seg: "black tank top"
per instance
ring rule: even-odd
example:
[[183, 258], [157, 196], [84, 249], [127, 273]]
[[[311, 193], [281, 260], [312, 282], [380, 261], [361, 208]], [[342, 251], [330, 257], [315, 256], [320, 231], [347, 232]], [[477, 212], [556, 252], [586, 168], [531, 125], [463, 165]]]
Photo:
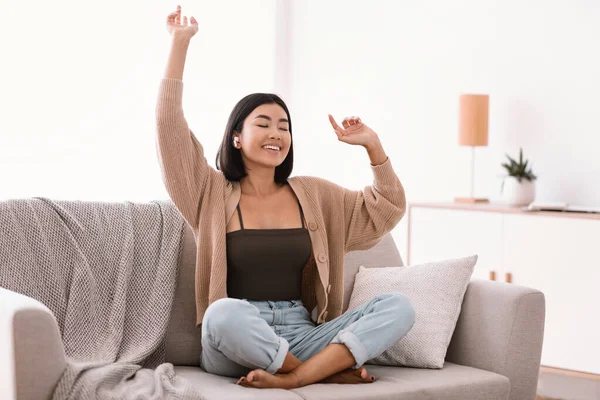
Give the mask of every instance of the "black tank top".
[[275, 229], [244, 229], [240, 208], [238, 203], [237, 208], [241, 229], [226, 234], [227, 255], [227, 291], [228, 297], [243, 299], [263, 301], [297, 300], [301, 298], [302, 276], [303, 269], [311, 256], [312, 250], [309, 232], [304, 226], [304, 220], [302, 208], [299, 203], [302, 228]]

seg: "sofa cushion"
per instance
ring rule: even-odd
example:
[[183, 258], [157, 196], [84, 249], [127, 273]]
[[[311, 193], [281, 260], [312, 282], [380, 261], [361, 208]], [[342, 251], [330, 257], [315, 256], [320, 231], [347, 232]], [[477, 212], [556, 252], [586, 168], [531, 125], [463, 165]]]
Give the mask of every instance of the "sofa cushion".
[[184, 366], [175, 366], [175, 372], [177, 376], [186, 379], [195, 385], [200, 392], [204, 400], [252, 400], [256, 399], [265, 400], [304, 400], [301, 396], [291, 391], [279, 389], [263, 389], [247, 388], [240, 385], [236, 385], [237, 378], [224, 377], [208, 373], [198, 367]]
[[185, 226], [183, 248], [179, 265], [176, 290], [171, 312], [171, 316], [165, 339], [166, 361], [176, 365], [200, 366], [201, 348], [201, 329], [196, 327], [195, 284], [195, 269], [196, 247], [193, 231], [186, 222]]
[[442, 369], [430, 369], [365, 365], [369, 372], [378, 379], [372, 384], [344, 385], [318, 384], [293, 390], [306, 400], [352, 399], [369, 400], [422, 400], [426, 399], [447, 400], [508, 400], [510, 389], [510, 383], [507, 377], [490, 372], [456, 364], [446, 363]]
[[352, 309], [370, 300], [375, 296], [383, 293], [400, 292], [409, 298], [415, 310], [415, 323], [411, 330], [403, 337], [380, 355], [370, 360], [371, 364], [431, 368], [441, 368], [444, 364], [445, 356], [459, 316], [464, 295], [478, 257], [472, 256], [398, 268], [360, 268], [355, 280], [355, 284], [348, 309]]
[[378, 244], [367, 250], [359, 250], [348, 252], [344, 257], [344, 286], [343, 311], [347, 310], [354, 285], [356, 275], [360, 266], [368, 268], [374, 268], [392, 266], [404, 266], [402, 258], [399, 252], [392, 235], [388, 232], [381, 240]]
[[175, 367], [176, 374], [190, 380], [200, 389], [203, 396], [208, 400], [238, 399], [243, 400], [263, 399], [282, 400], [337, 400], [342, 399], [379, 400], [383, 399], [414, 400], [434, 399], [439, 400], [507, 400], [510, 392], [510, 384], [508, 378], [491, 372], [447, 362], [442, 369], [429, 369], [365, 365], [370, 373], [377, 377], [376, 382], [369, 384], [343, 385], [335, 384], [315, 384], [289, 391], [246, 388], [235, 384], [237, 379], [209, 374], [196, 367]]

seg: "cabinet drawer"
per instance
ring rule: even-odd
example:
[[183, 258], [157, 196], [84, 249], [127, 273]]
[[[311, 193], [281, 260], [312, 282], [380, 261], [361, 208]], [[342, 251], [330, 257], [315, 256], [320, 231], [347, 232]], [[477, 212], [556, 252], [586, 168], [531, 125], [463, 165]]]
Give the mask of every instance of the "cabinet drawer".
[[538, 289], [544, 293], [546, 300], [545, 334], [541, 365], [600, 374], [600, 303], [600, 265], [598, 252], [600, 241], [600, 220], [508, 214], [504, 216], [503, 238], [505, 267], [513, 273], [513, 283]]
[[553, 214], [525, 213], [502, 205], [458, 208], [454, 205], [426, 206], [413, 205], [410, 210], [408, 263], [415, 264], [476, 254], [480, 255], [472, 278], [488, 279], [490, 270], [496, 272], [496, 280], [504, 282], [507, 272], [511, 275], [512, 283], [538, 289], [544, 293], [546, 301], [545, 329], [541, 364], [548, 367], [600, 374], [600, 284], [600, 219]]

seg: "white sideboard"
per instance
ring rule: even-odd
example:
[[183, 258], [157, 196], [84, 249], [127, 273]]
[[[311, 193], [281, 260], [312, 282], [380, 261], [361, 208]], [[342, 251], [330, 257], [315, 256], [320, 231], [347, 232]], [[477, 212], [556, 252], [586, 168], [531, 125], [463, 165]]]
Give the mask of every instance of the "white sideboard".
[[493, 204], [415, 203], [408, 207], [407, 265], [415, 265], [432, 261], [478, 254], [478, 262], [472, 279], [489, 279], [532, 287], [544, 292], [546, 300], [546, 316], [541, 366], [594, 374], [600, 374], [600, 215], [594, 214], [557, 212], [527, 212], [517, 208]]

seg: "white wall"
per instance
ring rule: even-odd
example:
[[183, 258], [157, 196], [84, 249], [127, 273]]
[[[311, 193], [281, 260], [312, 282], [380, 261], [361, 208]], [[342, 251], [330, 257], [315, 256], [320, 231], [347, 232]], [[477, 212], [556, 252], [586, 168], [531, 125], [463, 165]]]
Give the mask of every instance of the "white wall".
[[[430, 0], [412, 1], [304, 0], [292, 2], [292, 61], [290, 104], [295, 122], [295, 138], [298, 150], [296, 173], [315, 174], [328, 178], [348, 187], [359, 188], [371, 183], [372, 178], [365, 150], [339, 142], [326, 119], [329, 112], [339, 120], [348, 115], [358, 115], [378, 133], [406, 190], [409, 201], [451, 201], [456, 195], [468, 195], [470, 186], [470, 148], [459, 147], [457, 143], [458, 95], [464, 92], [488, 93], [490, 97], [490, 138], [488, 147], [476, 149], [475, 195], [498, 200], [506, 151], [516, 157], [520, 145], [539, 178], [537, 182], [538, 199], [600, 206], [600, 123], [597, 117], [600, 112], [600, 58], [598, 48], [600, 33], [600, 1], [534, 1]], [[392, 233], [405, 251], [405, 220]]]
[[189, 47], [184, 76], [184, 111], [191, 128], [204, 145], [209, 163], [213, 166], [229, 113], [239, 99], [252, 91], [273, 91], [275, 83], [275, 0], [255, 2], [236, 0], [213, 2], [150, 2], [138, 0], [123, 2], [112, 0], [84, 4], [74, 1], [47, 2], [38, 0], [25, 4], [10, 0], [0, 0], [0, 15], [4, 16], [0, 31], [0, 199], [40, 196], [69, 200], [140, 201], [169, 198], [162, 182], [155, 149], [155, 109], [158, 85], [163, 75], [169, 51], [170, 37], [165, 28], [166, 17], [181, 3], [183, 15], [195, 16], [201, 26]]
[[[180, 3], [186, 16], [194, 15], [201, 26], [190, 47], [184, 75], [184, 109], [190, 125], [202, 142], [212, 166], [230, 109], [243, 95], [255, 91], [274, 91], [284, 96], [292, 110], [296, 156], [294, 174], [315, 174], [349, 187], [362, 189], [372, 178], [365, 149], [338, 142], [326, 117], [330, 112], [340, 121], [344, 116], [357, 115], [377, 131], [407, 191], [408, 201], [448, 200], [469, 192], [470, 149], [457, 146], [457, 99], [460, 92], [490, 93], [490, 146], [476, 149], [476, 195], [498, 199], [505, 151], [515, 155], [521, 145], [538, 175], [538, 199], [600, 206], [600, 164], [595, 153], [600, 143], [599, 103], [600, 73], [597, 40], [600, 35], [600, 1], [498, 1], [466, 0], [378, 1], [338, 0], [189, 2], [106, 2], [82, 5], [74, 1], [20, 3], [9, 0], [0, 0], [3, 19], [0, 29], [0, 199], [37, 196], [65, 199], [121, 201], [167, 198], [158, 167], [154, 144], [154, 110], [158, 83], [163, 74], [170, 41], [163, 20]], [[402, 244], [405, 220], [393, 233]]]

